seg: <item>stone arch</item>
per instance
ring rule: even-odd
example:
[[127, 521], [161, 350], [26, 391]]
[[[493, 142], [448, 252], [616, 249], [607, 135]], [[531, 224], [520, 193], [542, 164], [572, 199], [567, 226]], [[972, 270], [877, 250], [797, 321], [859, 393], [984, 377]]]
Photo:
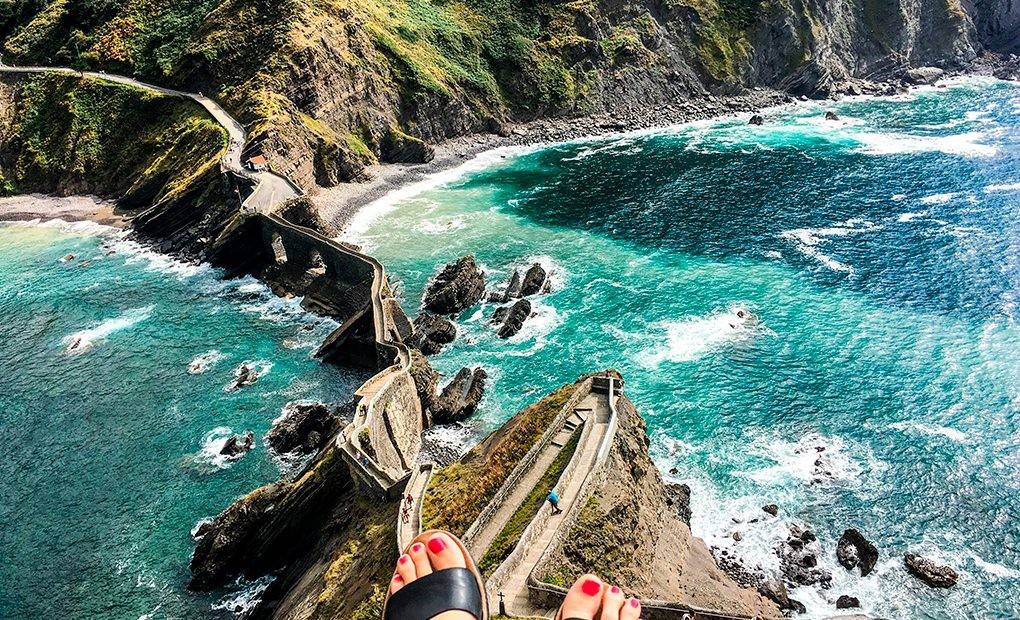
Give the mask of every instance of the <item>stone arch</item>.
[[288, 259], [285, 245], [282, 238], [279, 233], [273, 232], [271, 239], [271, 247], [274, 255], [274, 259], [276, 263], [281, 265], [286, 263]]

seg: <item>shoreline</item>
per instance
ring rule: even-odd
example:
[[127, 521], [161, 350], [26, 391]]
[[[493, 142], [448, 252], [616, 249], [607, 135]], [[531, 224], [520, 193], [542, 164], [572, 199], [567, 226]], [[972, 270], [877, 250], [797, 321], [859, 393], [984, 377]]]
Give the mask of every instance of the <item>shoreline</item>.
[[68, 222], [76, 222], [87, 221], [120, 229], [126, 228], [130, 220], [128, 216], [122, 213], [115, 202], [89, 195], [57, 196], [38, 193], [34, 194], [21, 194], [0, 198], [0, 221], [62, 220]]
[[719, 118], [729, 115], [757, 113], [766, 109], [798, 101], [787, 92], [770, 89], [753, 89], [744, 94], [731, 96], [708, 95], [645, 108], [633, 108], [616, 112], [603, 112], [577, 117], [565, 117], [541, 119], [513, 126], [500, 134], [480, 133], [456, 137], [433, 146], [435, 155], [430, 162], [419, 164], [376, 164], [365, 169], [371, 178], [366, 182], [345, 183], [329, 188], [319, 188], [309, 195], [324, 220], [332, 224], [342, 238], [348, 238], [348, 229], [365, 208], [390, 196], [457, 169], [487, 153], [505, 149], [527, 149], [576, 140], [598, 139], [614, 135], [643, 130], [664, 129], [681, 124]]

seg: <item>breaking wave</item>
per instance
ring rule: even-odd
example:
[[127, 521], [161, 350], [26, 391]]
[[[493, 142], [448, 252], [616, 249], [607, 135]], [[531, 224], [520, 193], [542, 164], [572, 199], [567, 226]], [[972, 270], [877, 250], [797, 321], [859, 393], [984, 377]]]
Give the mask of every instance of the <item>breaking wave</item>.
[[97, 344], [114, 333], [128, 328], [150, 317], [155, 306], [152, 305], [129, 310], [117, 317], [103, 321], [94, 327], [76, 332], [64, 337], [61, 342], [66, 345], [65, 352], [69, 355], [76, 355], [84, 353], [91, 349]]
[[723, 347], [751, 343], [758, 337], [769, 332], [768, 328], [744, 306], [735, 304], [725, 309], [705, 316], [693, 317], [677, 321], [659, 323], [651, 325], [665, 331], [666, 341], [664, 348], [661, 343], [661, 338], [657, 338], [657, 343], [637, 355], [638, 363], [648, 367], [656, 367], [665, 362], [690, 362]]

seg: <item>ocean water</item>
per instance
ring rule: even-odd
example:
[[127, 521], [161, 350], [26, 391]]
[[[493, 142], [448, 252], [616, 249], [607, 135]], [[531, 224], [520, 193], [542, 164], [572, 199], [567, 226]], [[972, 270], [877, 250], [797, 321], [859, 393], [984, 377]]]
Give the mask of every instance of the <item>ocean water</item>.
[[[484, 365], [493, 379], [479, 413], [468, 427], [441, 429], [446, 439], [468, 443], [543, 393], [585, 372], [614, 366], [624, 372], [629, 395], [647, 419], [654, 459], [668, 478], [693, 486], [694, 533], [768, 572], [779, 565], [773, 549], [791, 523], [807, 524], [819, 534], [833, 586], [795, 590], [813, 618], [833, 614], [837, 595], [856, 595], [867, 612], [890, 618], [1020, 618], [1020, 328], [1017, 324], [1020, 259], [1020, 85], [969, 78], [891, 98], [853, 98], [833, 104], [804, 103], [768, 110], [764, 127], [748, 127], [745, 116], [527, 150], [495, 152], [452, 173], [382, 200], [357, 218], [350, 234], [383, 262], [398, 281], [407, 311], [416, 314], [424, 286], [442, 263], [475, 252], [493, 286], [504, 282], [512, 268], [538, 260], [552, 270], [554, 284], [520, 334], [501, 342], [487, 322], [492, 304], [470, 309], [457, 319], [460, 337], [433, 361], [449, 377], [463, 365]], [[849, 574], [835, 563], [835, 541], [849, 526], [860, 528], [881, 549], [878, 570], [867, 578]], [[908, 549], [950, 562], [961, 574], [959, 585], [947, 591], [929, 589], [906, 574], [901, 558]], [[763, 503], [778, 503], [781, 518], [761, 520]], [[823, 120], [827, 106], [839, 113], [839, 122]], [[735, 314], [743, 308], [756, 318], [745, 322]]]
[[[108, 230], [89, 225], [43, 224], [0, 224], [0, 442], [5, 454], [0, 461], [0, 618], [137, 619], [232, 617], [231, 609], [248, 604], [260, 584], [239, 584], [217, 593], [198, 595], [184, 591], [193, 544], [189, 533], [199, 520], [215, 515], [238, 496], [287, 472], [287, 466], [268, 453], [260, 439], [287, 402], [305, 399], [347, 399], [364, 377], [316, 362], [311, 352], [335, 324], [302, 312], [296, 300], [275, 299], [263, 285], [251, 279], [225, 280], [212, 268], [180, 264], [148, 252]], [[217, 453], [229, 434], [254, 430], [256, 447], [239, 461], [229, 462]], [[229, 391], [235, 367], [248, 360], [264, 373], [253, 385]]]

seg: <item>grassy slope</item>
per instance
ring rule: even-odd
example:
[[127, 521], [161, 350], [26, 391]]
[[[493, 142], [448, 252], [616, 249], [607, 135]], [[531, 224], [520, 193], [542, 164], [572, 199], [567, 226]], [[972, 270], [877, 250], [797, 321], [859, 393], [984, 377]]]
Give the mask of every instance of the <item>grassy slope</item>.
[[11, 190], [62, 193], [91, 193], [120, 198], [129, 206], [139, 206], [176, 198], [191, 187], [194, 182], [216, 167], [227, 143], [227, 133], [199, 107], [191, 102], [158, 95], [121, 85], [61, 76], [37, 76], [4, 80], [13, 104], [10, 111], [0, 122], [0, 171]]
[[502, 427], [473, 449], [460, 461], [439, 470], [432, 478], [423, 503], [423, 525], [426, 529], [435, 528], [445, 529], [461, 536], [490, 501], [511, 471], [538, 439], [576, 389], [576, 384], [569, 384], [547, 396], [537, 403], [519, 412]]

